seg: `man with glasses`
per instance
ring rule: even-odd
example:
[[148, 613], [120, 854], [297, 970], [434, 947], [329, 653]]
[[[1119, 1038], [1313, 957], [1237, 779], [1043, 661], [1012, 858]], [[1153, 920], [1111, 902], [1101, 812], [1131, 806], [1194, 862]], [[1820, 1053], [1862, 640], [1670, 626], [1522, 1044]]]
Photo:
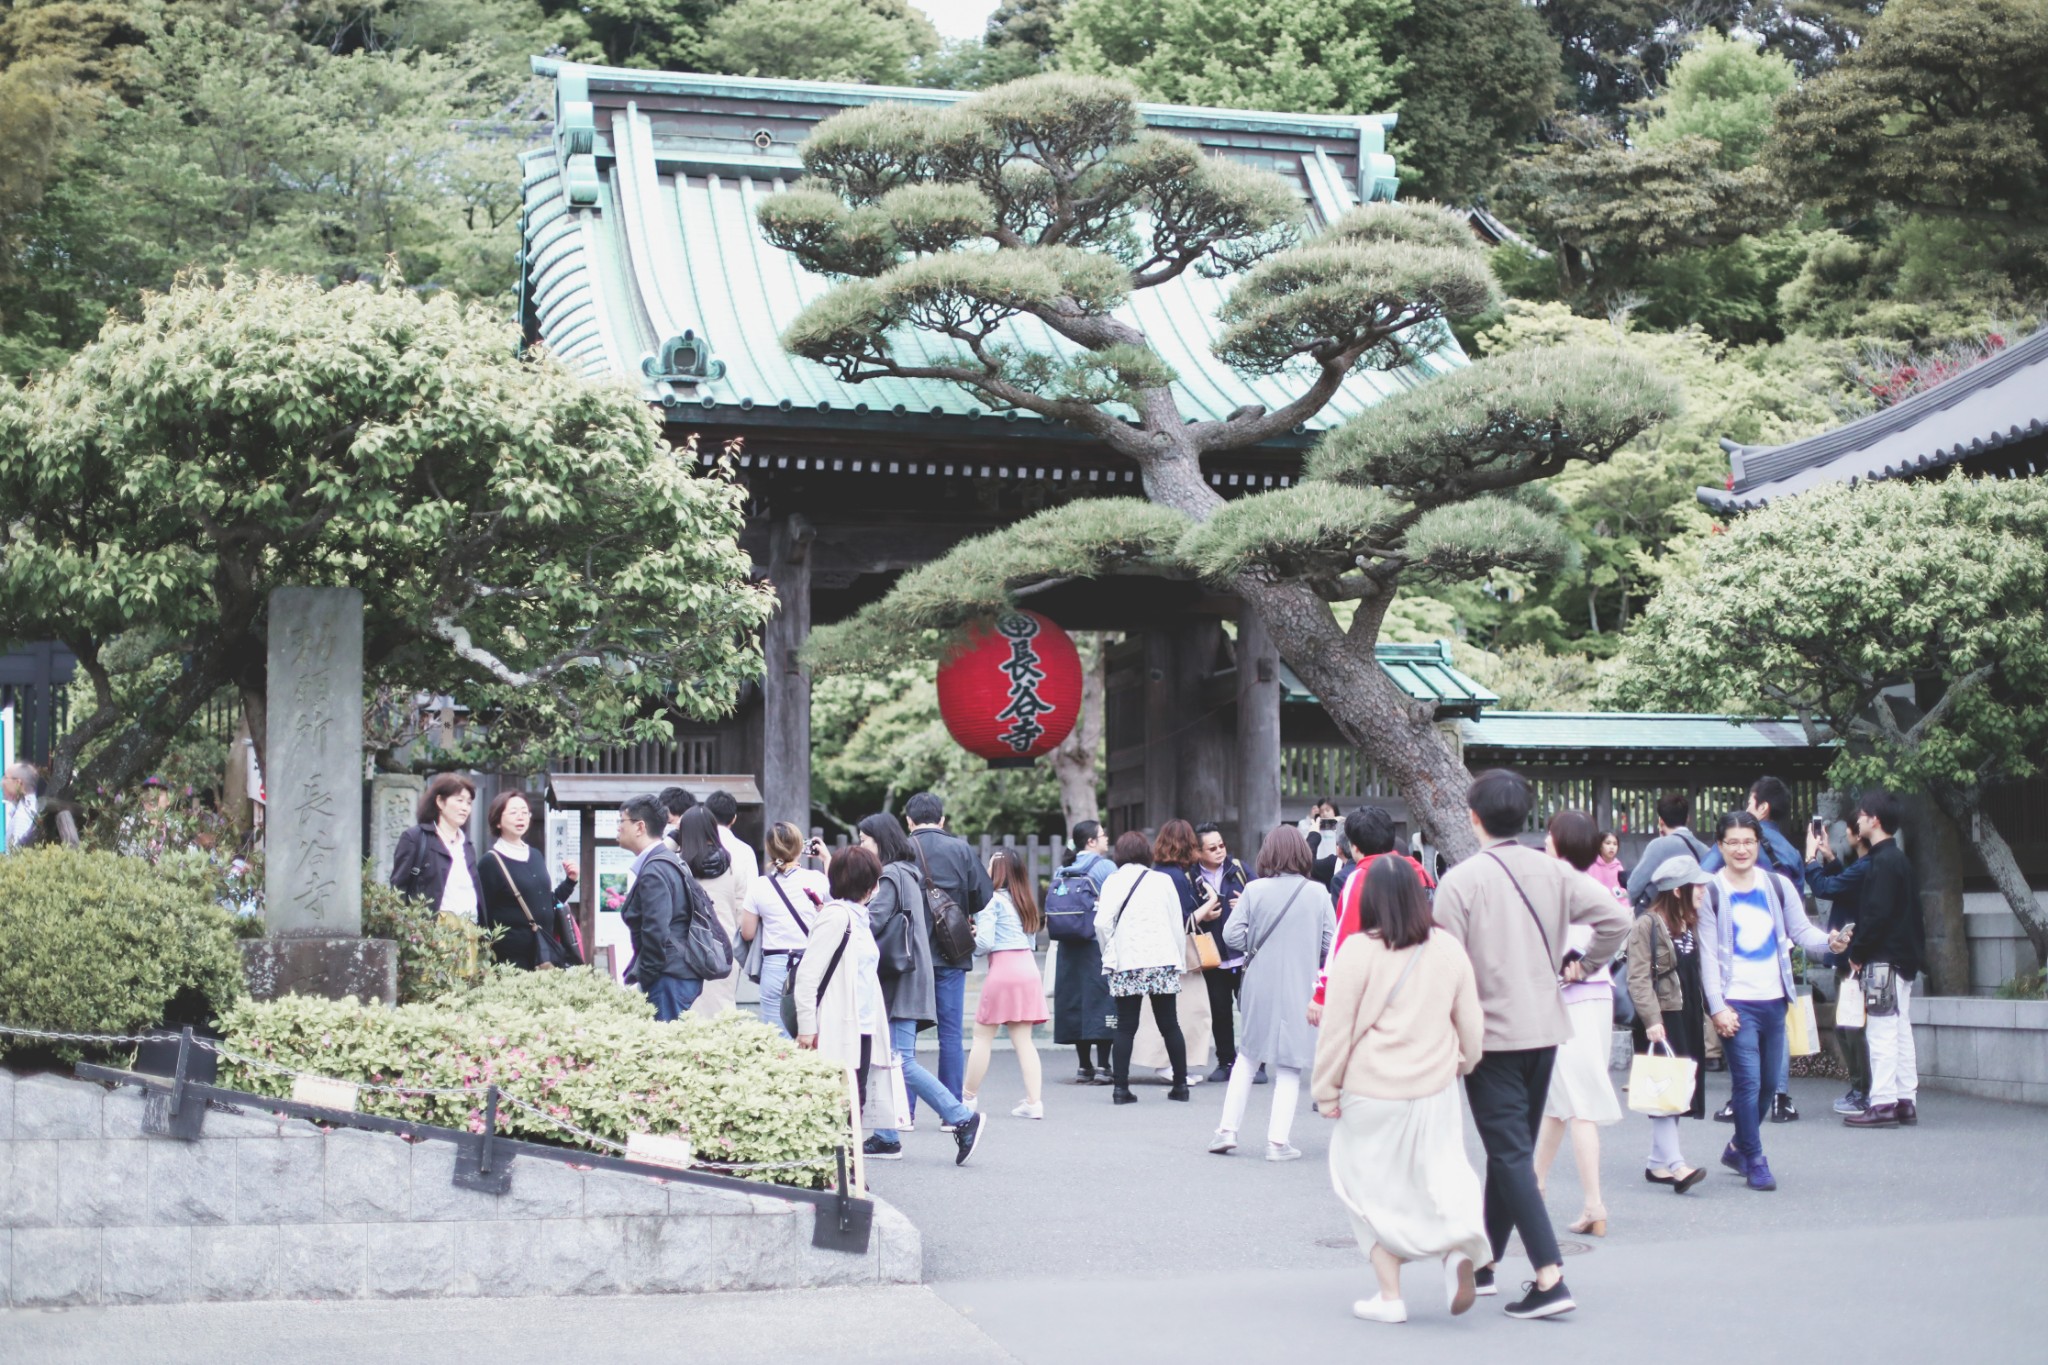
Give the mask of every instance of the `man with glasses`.
[[1723, 1040], [1733, 1092], [1731, 1101], [1736, 1134], [1721, 1157], [1723, 1165], [1743, 1175], [1752, 1191], [1771, 1191], [1778, 1188], [1763, 1153], [1760, 1134], [1775, 1090], [1765, 1077], [1786, 1047], [1786, 1010], [1795, 992], [1789, 953], [1794, 944], [1814, 953], [1843, 950], [1848, 939], [1815, 928], [1807, 917], [1799, 891], [1785, 878], [1759, 865], [1765, 835], [1756, 815], [1743, 811], [1726, 813], [1718, 823], [1714, 841], [1724, 864], [1707, 886], [1702, 928], [1708, 930], [1701, 959], [1703, 991], [1714, 1027]]
[[1240, 861], [1229, 855], [1224, 837], [1215, 823], [1204, 823], [1196, 828], [1197, 852], [1195, 892], [1202, 902], [1195, 915], [1202, 931], [1214, 934], [1222, 959], [1222, 964], [1203, 973], [1212, 1015], [1212, 1029], [1217, 1051], [1217, 1065], [1208, 1078], [1212, 1082], [1228, 1082], [1236, 1056], [1233, 1008], [1241, 982], [1245, 954], [1224, 947], [1223, 930], [1248, 879]]

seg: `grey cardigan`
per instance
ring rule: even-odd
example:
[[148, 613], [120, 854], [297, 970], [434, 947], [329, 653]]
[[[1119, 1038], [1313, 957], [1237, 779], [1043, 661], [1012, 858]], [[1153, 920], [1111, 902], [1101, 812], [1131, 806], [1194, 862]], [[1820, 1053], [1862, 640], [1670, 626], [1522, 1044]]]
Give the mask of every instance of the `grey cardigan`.
[[1223, 931], [1225, 946], [1242, 955], [1254, 941], [1263, 941], [1246, 966], [1240, 996], [1242, 1023], [1238, 1036], [1238, 1055], [1282, 1067], [1311, 1068], [1315, 1059], [1318, 1031], [1305, 1018], [1319, 971], [1335, 935], [1335, 919], [1328, 890], [1323, 884], [1295, 875], [1256, 879], [1246, 886]]
[[914, 861], [887, 864], [868, 907], [872, 932], [879, 941], [889, 920], [901, 912], [911, 915], [912, 970], [900, 976], [881, 975], [880, 982], [890, 1020], [936, 1021], [935, 978], [929, 914], [918, 869]]
[[[1790, 960], [1790, 947], [1794, 944], [1815, 953], [1828, 952], [1829, 934], [1813, 925], [1805, 912], [1802, 898], [1787, 879], [1758, 865], [1757, 874], [1775, 918], [1779, 944], [1778, 963], [1784, 998], [1791, 1001], [1796, 991]], [[1723, 913], [1723, 889], [1718, 876], [1706, 885], [1700, 912], [1700, 940], [1714, 951], [1701, 953], [1702, 985], [1709, 1013], [1720, 1013], [1728, 1007], [1723, 994], [1732, 974], [1734, 924], [1731, 916]]]

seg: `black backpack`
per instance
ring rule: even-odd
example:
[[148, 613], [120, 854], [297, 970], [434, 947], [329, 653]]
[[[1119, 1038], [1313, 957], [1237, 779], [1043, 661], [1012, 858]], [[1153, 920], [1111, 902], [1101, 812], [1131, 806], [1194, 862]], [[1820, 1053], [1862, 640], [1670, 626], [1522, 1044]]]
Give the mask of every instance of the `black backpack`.
[[1049, 935], [1054, 941], [1089, 942], [1096, 938], [1095, 918], [1099, 902], [1099, 888], [1085, 869], [1071, 865], [1057, 870], [1045, 899], [1044, 918]]

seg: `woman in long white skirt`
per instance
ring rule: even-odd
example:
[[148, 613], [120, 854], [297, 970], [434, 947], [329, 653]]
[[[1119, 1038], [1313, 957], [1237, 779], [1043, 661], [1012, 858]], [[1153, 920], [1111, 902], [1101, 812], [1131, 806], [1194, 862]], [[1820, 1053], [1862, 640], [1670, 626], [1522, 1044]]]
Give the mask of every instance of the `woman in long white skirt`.
[[1480, 1061], [1484, 1021], [1471, 963], [1457, 941], [1433, 929], [1428, 900], [1411, 863], [1389, 857], [1373, 863], [1362, 889], [1360, 931], [1348, 938], [1331, 963], [1311, 1084], [1320, 1112], [1339, 1123], [1329, 1148], [1332, 1184], [1374, 1266], [1380, 1292], [1353, 1305], [1356, 1317], [1389, 1324], [1408, 1320], [1399, 1277], [1405, 1262], [1441, 1258], [1448, 1310], [1459, 1315], [1470, 1307], [1476, 1292], [1474, 1269], [1489, 1259], [1480, 1180], [1467, 1159], [1456, 1079]]
[[[1573, 1233], [1606, 1236], [1607, 1214], [1601, 1189], [1599, 1127], [1618, 1123], [1624, 1115], [1610, 1077], [1613, 1028], [1613, 987], [1605, 970], [1584, 977], [1576, 960], [1568, 964], [1560, 988], [1573, 1033], [1558, 1049], [1534, 1155], [1534, 1168], [1541, 1189], [1568, 1132], [1582, 1192], [1582, 1213], [1569, 1227]], [[1550, 820], [1545, 842], [1549, 851], [1583, 873], [1594, 863], [1603, 839], [1594, 819], [1580, 811], [1560, 810]], [[1567, 931], [1567, 948], [1582, 953], [1591, 941], [1591, 927], [1574, 925]]]

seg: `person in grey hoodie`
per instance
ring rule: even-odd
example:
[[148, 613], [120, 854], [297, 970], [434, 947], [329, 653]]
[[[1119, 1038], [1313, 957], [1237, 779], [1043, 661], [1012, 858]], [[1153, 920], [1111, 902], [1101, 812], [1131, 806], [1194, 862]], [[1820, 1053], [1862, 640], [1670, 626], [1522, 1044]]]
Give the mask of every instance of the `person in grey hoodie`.
[[1657, 893], [1654, 883], [1656, 870], [1673, 857], [1686, 856], [1700, 863], [1709, 855], [1709, 846], [1689, 829], [1693, 802], [1684, 792], [1668, 792], [1657, 800], [1656, 809], [1659, 833], [1644, 849], [1628, 879], [1626, 891], [1630, 904], [1638, 916], [1648, 910]]

